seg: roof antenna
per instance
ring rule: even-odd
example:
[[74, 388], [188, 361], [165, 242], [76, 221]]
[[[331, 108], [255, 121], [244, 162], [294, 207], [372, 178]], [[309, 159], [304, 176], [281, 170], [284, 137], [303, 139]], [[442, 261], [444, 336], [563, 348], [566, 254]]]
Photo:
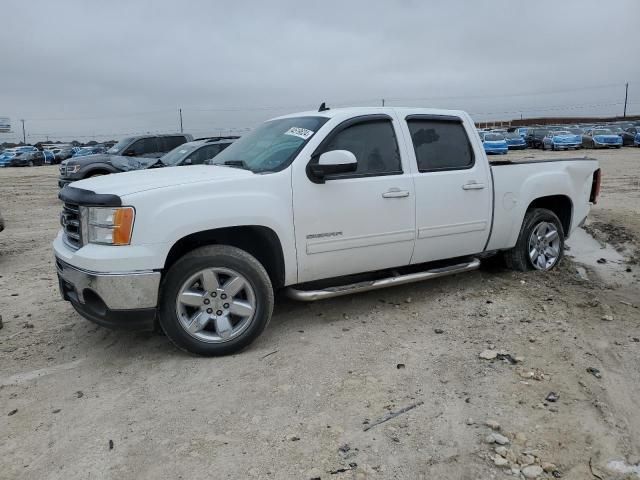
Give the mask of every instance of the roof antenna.
[[318, 112], [321, 112], [325, 111], [330, 110], [330, 108], [326, 106], [325, 102], [322, 102], [318, 110]]

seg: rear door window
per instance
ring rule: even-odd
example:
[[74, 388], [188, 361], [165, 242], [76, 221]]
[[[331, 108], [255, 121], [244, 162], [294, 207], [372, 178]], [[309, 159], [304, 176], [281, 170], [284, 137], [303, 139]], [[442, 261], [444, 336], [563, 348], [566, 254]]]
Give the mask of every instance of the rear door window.
[[468, 169], [474, 165], [474, 154], [464, 126], [458, 121], [448, 121], [429, 119], [422, 119], [416, 118], [407, 121], [413, 144], [419, 172], [425, 172], [447, 170]]

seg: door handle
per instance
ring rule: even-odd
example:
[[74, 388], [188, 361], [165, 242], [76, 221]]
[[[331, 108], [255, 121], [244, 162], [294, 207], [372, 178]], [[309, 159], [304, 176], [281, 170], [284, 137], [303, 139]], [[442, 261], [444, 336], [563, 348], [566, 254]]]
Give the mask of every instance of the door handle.
[[410, 194], [410, 192], [405, 190], [401, 190], [397, 188], [391, 188], [393, 189], [389, 189], [386, 193], [382, 193], [382, 197], [385, 198], [399, 198], [408, 197]]
[[475, 181], [470, 181], [462, 186], [462, 189], [467, 190], [475, 190], [484, 189], [486, 184], [478, 183]]

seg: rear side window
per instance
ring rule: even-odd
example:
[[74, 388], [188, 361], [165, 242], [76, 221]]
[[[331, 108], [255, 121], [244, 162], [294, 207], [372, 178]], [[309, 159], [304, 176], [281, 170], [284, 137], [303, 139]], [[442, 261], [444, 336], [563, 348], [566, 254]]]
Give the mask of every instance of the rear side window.
[[416, 157], [419, 171], [424, 172], [443, 170], [450, 170], [471, 168], [474, 163], [473, 151], [466, 132], [461, 123], [452, 121], [412, 119], [407, 121]]
[[157, 142], [157, 138], [152, 137], [140, 139], [133, 143], [133, 145], [126, 150], [131, 151], [136, 155], [140, 155], [152, 153], [159, 152], [159, 150]]
[[164, 137], [164, 147], [163, 151], [167, 152], [172, 150], [178, 146], [182, 145], [186, 141], [185, 137], [181, 136], [170, 136], [168, 137]]
[[333, 176], [335, 178], [357, 176], [393, 174], [402, 173], [401, 162], [399, 151], [392, 123], [388, 120], [376, 120], [374, 121], [367, 121], [350, 126], [339, 132], [333, 137], [323, 150], [325, 152], [336, 150], [346, 150], [352, 152], [357, 160], [357, 171]]

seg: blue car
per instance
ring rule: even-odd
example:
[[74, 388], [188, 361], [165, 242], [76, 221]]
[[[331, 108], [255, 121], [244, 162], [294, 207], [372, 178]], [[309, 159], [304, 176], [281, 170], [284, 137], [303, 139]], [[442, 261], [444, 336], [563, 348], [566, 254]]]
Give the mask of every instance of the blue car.
[[520, 133], [514, 132], [509, 132], [504, 134], [505, 139], [509, 150], [515, 150], [526, 149], [527, 145], [524, 137], [519, 134]]
[[623, 140], [622, 137], [612, 132], [611, 130], [602, 128], [593, 128], [584, 134], [582, 138], [584, 147], [594, 148], [621, 148], [623, 144]]
[[574, 149], [582, 148], [582, 136], [567, 130], [560, 130], [558, 131], [550, 131], [543, 139], [543, 150], [550, 148], [551, 150]]
[[49, 150], [43, 150], [45, 164], [51, 164], [55, 163], [55, 153]]
[[15, 157], [17, 152], [13, 151], [6, 151], [1, 154], [0, 155], [0, 167], [5, 167], [9, 166], [11, 159]]
[[638, 132], [635, 137], [634, 140], [634, 146], [639, 147], [640, 147], [640, 132]]
[[481, 132], [480, 134], [484, 149], [487, 154], [508, 154], [508, 147], [507, 142], [502, 134], [490, 132]]

